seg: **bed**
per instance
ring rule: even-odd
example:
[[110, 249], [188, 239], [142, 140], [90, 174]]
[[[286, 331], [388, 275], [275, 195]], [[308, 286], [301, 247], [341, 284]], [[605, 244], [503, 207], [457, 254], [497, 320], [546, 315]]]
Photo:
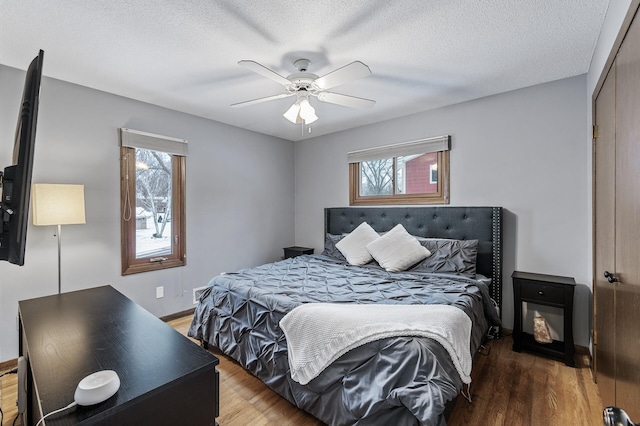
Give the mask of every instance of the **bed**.
[[[335, 425], [393, 424], [398, 425], [445, 425], [447, 407], [465, 388], [465, 381], [455, 357], [437, 339], [416, 335], [385, 337], [357, 345], [303, 383], [292, 378], [287, 339], [280, 322], [301, 308], [350, 304], [354, 308], [369, 308], [374, 305], [403, 309], [418, 309], [418, 305], [441, 305], [464, 313], [470, 320], [469, 352], [473, 356], [487, 336], [499, 330], [502, 280], [502, 207], [345, 207], [325, 209], [325, 250], [320, 255], [303, 255], [213, 278], [200, 297], [189, 332], [190, 336], [225, 353], [290, 402], [328, 424]], [[335, 249], [335, 242], [354, 232], [365, 222], [383, 236], [400, 224], [423, 245], [456, 242], [472, 242], [477, 251], [473, 274], [436, 271], [425, 272], [420, 268], [390, 273], [374, 261], [361, 266], [349, 265]]]

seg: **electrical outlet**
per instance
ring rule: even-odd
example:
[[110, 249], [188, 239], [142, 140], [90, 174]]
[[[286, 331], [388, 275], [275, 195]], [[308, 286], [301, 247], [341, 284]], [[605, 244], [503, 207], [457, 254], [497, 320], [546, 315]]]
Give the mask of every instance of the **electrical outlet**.
[[156, 298], [163, 298], [164, 296], [164, 287], [162, 286], [158, 286], [160, 287], [156, 287]]

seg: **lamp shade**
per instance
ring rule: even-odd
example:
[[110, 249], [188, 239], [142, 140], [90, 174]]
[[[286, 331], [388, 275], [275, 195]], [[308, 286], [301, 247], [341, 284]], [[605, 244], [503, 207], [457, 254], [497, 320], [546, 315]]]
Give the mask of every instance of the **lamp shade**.
[[304, 120], [305, 124], [310, 124], [314, 122], [318, 119], [317, 115], [315, 113], [315, 109], [311, 105], [307, 99], [303, 99], [300, 103], [300, 107], [299, 116]]
[[318, 119], [314, 109], [309, 102], [307, 95], [302, 95], [298, 94], [298, 99], [283, 115], [286, 119], [295, 124], [303, 123], [308, 125], [314, 122]]
[[300, 107], [299, 102], [295, 102], [283, 115], [287, 120], [295, 124], [300, 123], [302, 123], [302, 120], [300, 116], [299, 117]]
[[32, 189], [33, 223], [37, 226], [79, 224], [85, 224], [84, 185], [56, 184], [33, 184]]

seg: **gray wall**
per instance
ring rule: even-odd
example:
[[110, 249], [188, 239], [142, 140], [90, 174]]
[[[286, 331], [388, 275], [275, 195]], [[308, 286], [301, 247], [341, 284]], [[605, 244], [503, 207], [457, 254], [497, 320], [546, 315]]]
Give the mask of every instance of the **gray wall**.
[[[587, 205], [589, 190], [587, 182], [587, 114], [586, 75], [567, 79], [523, 89], [300, 142], [295, 145], [295, 167], [296, 243], [321, 250], [323, 243], [323, 207], [348, 206], [348, 168], [346, 158], [348, 151], [447, 134], [452, 136], [452, 149], [450, 155], [451, 206], [477, 205], [503, 206], [505, 210], [503, 316], [505, 326], [511, 329], [513, 322], [513, 300], [510, 276], [513, 269], [574, 277], [578, 284], [574, 317], [576, 344], [589, 345], [591, 293], [590, 263], [589, 228]], [[552, 321], [552, 332], [562, 338], [561, 316], [559, 311], [540, 311]]]
[[[86, 225], [64, 226], [62, 232], [62, 280], [63, 292], [110, 284], [158, 317], [192, 308], [192, 289], [206, 284], [211, 277], [222, 272], [277, 260], [282, 256], [282, 247], [294, 244], [293, 214], [294, 174], [294, 143], [56, 80], [45, 78], [43, 82], [35, 154], [33, 183], [76, 183], [85, 185]], [[187, 267], [121, 277], [120, 272], [120, 230], [119, 143], [117, 128], [125, 127], [189, 140], [189, 156], [187, 160]], [[57, 293], [57, 242], [53, 227], [36, 227], [29, 224], [25, 267], [20, 267], [0, 261], [0, 361], [16, 358], [18, 354], [17, 311], [19, 300]], [[10, 165], [15, 125], [25, 72], [0, 65], [0, 166]], [[155, 299], [155, 286], [164, 286], [165, 298]]]

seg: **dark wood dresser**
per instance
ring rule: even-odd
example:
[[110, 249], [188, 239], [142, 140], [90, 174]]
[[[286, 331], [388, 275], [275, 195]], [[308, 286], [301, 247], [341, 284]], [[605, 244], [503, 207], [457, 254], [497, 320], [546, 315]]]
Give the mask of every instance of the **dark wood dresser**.
[[105, 402], [89, 407], [78, 406], [45, 419], [46, 426], [79, 425], [213, 425], [218, 414], [219, 394], [218, 359], [111, 287], [105, 286], [19, 302], [20, 354], [27, 359], [27, 396], [26, 425], [35, 425], [42, 416], [73, 402], [76, 386], [82, 378], [96, 371], [107, 369], [115, 370], [120, 377], [121, 385], [117, 393]]

